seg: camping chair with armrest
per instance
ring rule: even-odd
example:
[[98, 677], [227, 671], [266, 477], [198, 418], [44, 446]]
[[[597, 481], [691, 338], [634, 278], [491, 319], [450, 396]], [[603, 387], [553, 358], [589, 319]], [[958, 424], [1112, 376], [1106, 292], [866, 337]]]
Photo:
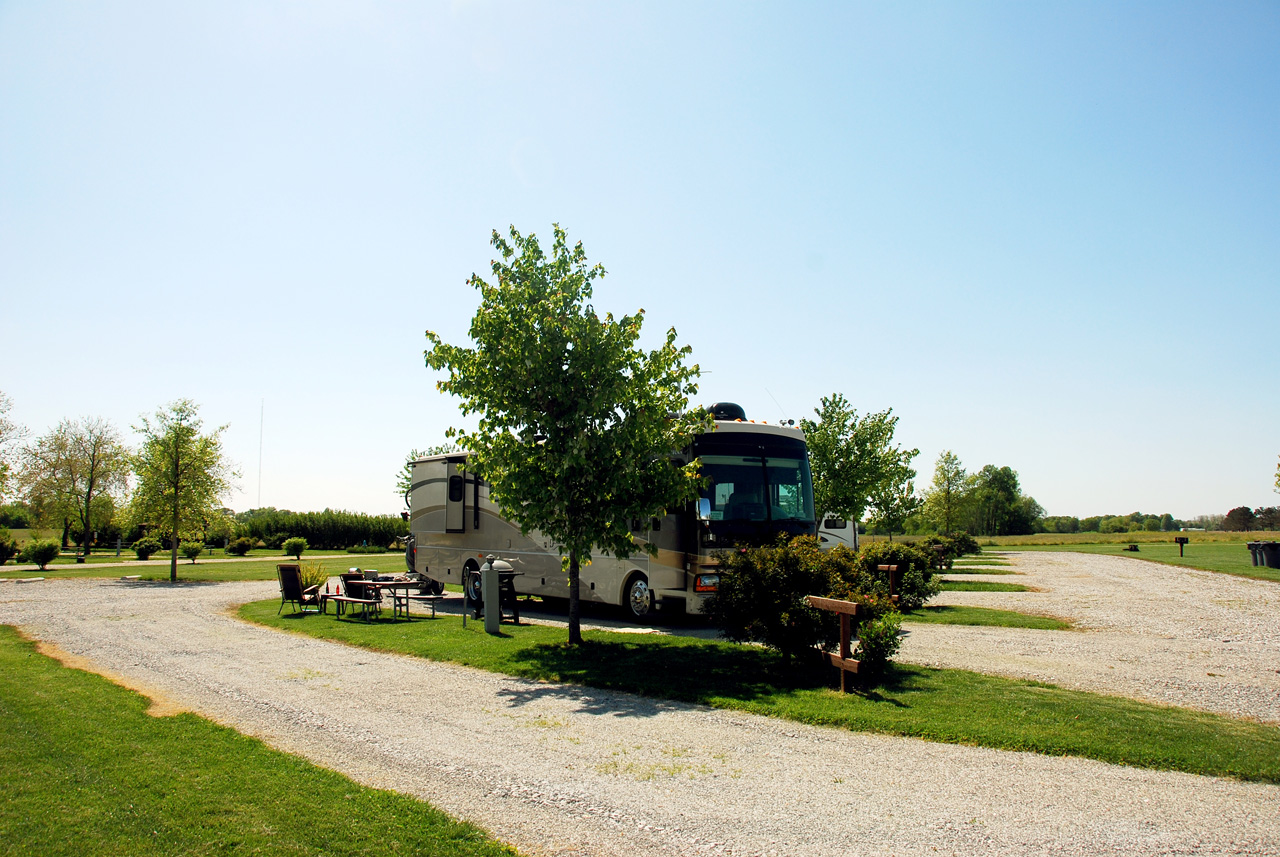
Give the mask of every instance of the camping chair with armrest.
[[291, 602], [296, 605], [295, 613], [320, 612], [320, 599], [319, 586], [302, 587], [300, 566], [296, 564], [288, 564], [282, 563], [277, 565], [281, 597], [281, 603], [278, 614], [282, 611], [285, 604]]

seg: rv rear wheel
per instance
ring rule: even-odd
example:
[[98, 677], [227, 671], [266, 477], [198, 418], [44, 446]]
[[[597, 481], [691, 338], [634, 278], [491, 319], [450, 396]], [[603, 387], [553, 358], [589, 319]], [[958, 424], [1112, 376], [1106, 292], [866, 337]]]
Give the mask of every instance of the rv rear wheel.
[[626, 592], [626, 605], [634, 619], [645, 619], [652, 612], [654, 599], [652, 591], [648, 585], [647, 578], [642, 574], [637, 574], [628, 581]]
[[472, 602], [479, 603], [483, 601], [481, 579], [478, 566], [468, 562], [463, 571], [463, 579], [462, 584], [466, 595]]

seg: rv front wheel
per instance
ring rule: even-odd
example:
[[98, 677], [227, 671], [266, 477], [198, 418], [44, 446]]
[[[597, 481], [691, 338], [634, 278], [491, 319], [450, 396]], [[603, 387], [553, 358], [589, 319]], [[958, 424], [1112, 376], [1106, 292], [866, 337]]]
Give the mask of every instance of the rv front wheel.
[[644, 575], [638, 574], [631, 578], [627, 585], [626, 598], [627, 606], [633, 618], [638, 619], [645, 619], [653, 609], [653, 594]]

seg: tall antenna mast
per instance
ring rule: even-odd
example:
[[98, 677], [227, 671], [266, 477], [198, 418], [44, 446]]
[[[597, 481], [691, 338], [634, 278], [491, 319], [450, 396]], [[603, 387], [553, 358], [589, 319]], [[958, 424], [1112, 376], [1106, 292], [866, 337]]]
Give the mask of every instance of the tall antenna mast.
[[262, 469], [263, 449], [263, 433], [265, 406], [265, 396], [260, 401], [260, 434], [259, 457], [258, 484], [257, 508], [261, 508]]

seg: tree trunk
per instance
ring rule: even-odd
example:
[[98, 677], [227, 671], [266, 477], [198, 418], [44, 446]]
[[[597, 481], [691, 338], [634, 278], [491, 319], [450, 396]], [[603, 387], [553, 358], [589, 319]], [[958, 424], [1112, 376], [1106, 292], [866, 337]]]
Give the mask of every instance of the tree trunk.
[[170, 581], [175, 584], [177, 580], [177, 561], [179, 537], [180, 497], [180, 466], [178, 450], [175, 448], [174, 462], [173, 497], [174, 506], [173, 511]]
[[69, 518], [64, 515], [64, 523], [61, 540], [61, 549], [66, 550], [69, 544]]
[[572, 548], [569, 553], [569, 584], [568, 641], [570, 645], [578, 645], [582, 643], [580, 624], [580, 607], [579, 588], [580, 574], [578, 552]]

